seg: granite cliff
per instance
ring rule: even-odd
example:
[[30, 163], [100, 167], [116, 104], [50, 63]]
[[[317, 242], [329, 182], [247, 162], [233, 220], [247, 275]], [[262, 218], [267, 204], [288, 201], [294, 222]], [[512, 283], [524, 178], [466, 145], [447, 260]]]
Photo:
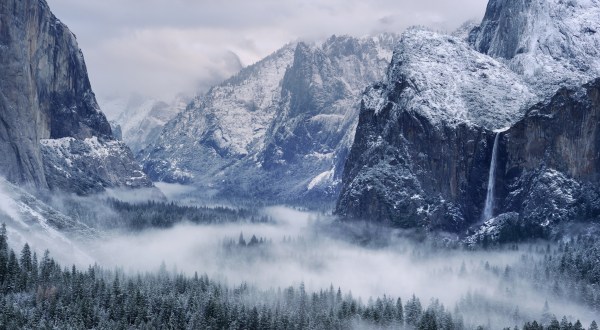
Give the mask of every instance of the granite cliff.
[[[355, 141], [345, 166], [342, 187], [336, 210], [341, 216], [385, 223], [398, 227], [438, 229], [478, 237], [490, 235], [497, 239], [508, 239], [520, 231], [530, 236], [542, 236], [551, 233], [555, 225], [564, 222], [598, 220], [598, 168], [600, 163], [598, 137], [598, 80], [600, 76], [598, 22], [600, 3], [596, 1], [516, 1], [490, 0], [484, 20], [468, 33], [449, 36], [421, 29], [411, 29], [402, 36], [385, 79], [367, 89], [363, 97]], [[483, 216], [490, 183], [494, 184], [492, 199], [492, 220]], [[492, 162], [497, 133], [496, 161]]]
[[[98, 105], [91, 87], [82, 53], [78, 47], [75, 35], [54, 16], [44, 0], [7, 0], [0, 4], [0, 90], [0, 152], [3, 156], [0, 160], [0, 174], [15, 183], [32, 185], [39, 188], [53, 188], [82, 194], [97, 191], [113, 186], [151, 186], [151, 182], [143, 175], [126, 145], [114, 141], [110, 125]], [[88, 153], [88, 157], [78, 157], [78, 168], [88, 166], [89, 170], [78, 170], [70, 171], [59, 163], [72, 161], [56, 153], [49, 141], [65, 139], [79, 141], [95, 141], [95, 145], [104, 150], [111, 148], [117, 153], [107, 162], [99, 162], [98, 153]], [[81, 184], [94, 167], [105, 167], [95, 175], [102, 180], [88, 180], [88, 184]]]

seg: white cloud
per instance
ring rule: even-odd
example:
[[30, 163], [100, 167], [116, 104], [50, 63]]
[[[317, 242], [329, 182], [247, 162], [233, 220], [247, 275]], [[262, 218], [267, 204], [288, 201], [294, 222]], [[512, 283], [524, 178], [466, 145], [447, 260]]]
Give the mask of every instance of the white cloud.
[[135, 92], [154, 97], [165, 97], [180, 92], [201, 91], [237, 72], [241, 66], [253, 63], [293, 40], [321, 40], [333, 34], [346, 34], [361, 36], [379, 32], [401, 32], [410, 25], [423, 25], [442, 30], [451, 31], [468, 19], [481, 19], [487, 0], [426, 0], [416, 2], [412, 0], [379, 0], [369, 1], [347, 0], [291, 0], [287, 1], [271, 0], [244, 1], [180, 0], [47, 0], [54, 13], [76, 33], [87, 62], [94, 90], [101, 98], [117, 94], [126, 95]]

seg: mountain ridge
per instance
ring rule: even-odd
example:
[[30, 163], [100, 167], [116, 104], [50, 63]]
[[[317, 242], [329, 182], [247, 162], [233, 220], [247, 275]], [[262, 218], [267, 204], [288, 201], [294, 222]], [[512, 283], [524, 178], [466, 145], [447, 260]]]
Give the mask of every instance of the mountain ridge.
[[[153, 179], [205, 185], [225, 197], [235, 195], [250, 198], [274, 198], [281, 201], [304, 198], [307, 194], [326, 195], [331, 201], [335, 194], [335, 166], [341, 172], [340, 159], [352, 138], [345, 133], [353, 130], [357, 116], [357, 107], [360, 91], [376, 78], [382, 77], [394, 44], [395, 35], [382, 35], [376, 38], [331, 37], [322, 44], [294, 43], [286, 46], [219, 85], [214, 87], [204, 96], [198, 99], [175, 119], [166, 125], [158, 142], [145, 151], [141, 159], [147, 172]], [[258, 188], [255, 182], [264, 182]]]

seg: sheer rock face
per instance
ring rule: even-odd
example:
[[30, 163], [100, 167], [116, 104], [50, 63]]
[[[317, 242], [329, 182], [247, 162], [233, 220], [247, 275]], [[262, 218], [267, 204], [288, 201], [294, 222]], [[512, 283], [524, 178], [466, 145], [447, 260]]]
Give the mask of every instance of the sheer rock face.
[[511, 1], [491, 0], [484, 21], [465, 38], [445, 36], [420, 29], [406, 31], [396, 50], [385, 80], [368, 88], [364, 94], [355, 141], [345, 166], [341, 191], [336, 208], [337, 213], [347, 217], [387, 223], [404, 228], [423, 227], [463, 233], [472, 225], [481, 226], [484, 203], [495, 135], [501, 130], [496, 176], [495, 215], [508, 214], [495, 223], [493, 219], [485, 223], [483, 232], [496, 232], [505, 238], [515, 233], [501, 226], [520, 226], [535, 235], [547, 234], [555, 224], [576, 219], [591, 220], [600, 217], [599, 179], [598, 98], [599, 68], [597, 22], [600, 5], [599, 1]]
[[191, 183], [215, 188], [221, 196], [258, 197], [281, 201], [294, 201], [312, 199], [333, 201], [337, 195], [343, 163], [352, 141], [357, 120], [361, 93], [369, 84], [382, 78], [388, 65], [396, 39], [395, 35], [382, 35], [372, 38], [332, 37], [320, 46], [301, 43], [288, 45], [265, 59], [243, 70], [237, 75], [216, 87], [197, 100], [176, 118], [167, 124], [157, 142], [144, 152], [143, 160], [146, 172], [156, 180]]
[[[44, 0], [7, 0], [0, 5], [0, 95], [0, 153], [4, 154], [0, 162], [0, 170], [10, 181], [20, 183], [29, 183], [41, 188], [53, 187], [70, 189], [56, 183], [61, 179], [45, 172], [44, 168], [52, 167], [52, 159], [41, 154], [39, 141], [43, 139], [57, 139], [69, 137], [80, 139], [96, 137], [103, 141], [109, 141], [113, 138], [110, 126], [97, 104], [90, 85], [83, 56], [77, 45], [76, 38], [51, 12]], [[126, 161], [134, 162], [130, 156]], [[145, 185], [151, 184], [148, 180]]]
[[496, 214], [513, 210], [521, 212], [521, 220], [531, 223], [547, 225], [574, 220], [600, 220], [600, 79], [596, 79], [580, 88], [569, 89], [563, 88], [550, 100], [532, 107], [524, 118], [502, 135], [502, 140], [499, 165], [501, 170], [498, 174], [497, 181], [501, 183], [498, 196]]

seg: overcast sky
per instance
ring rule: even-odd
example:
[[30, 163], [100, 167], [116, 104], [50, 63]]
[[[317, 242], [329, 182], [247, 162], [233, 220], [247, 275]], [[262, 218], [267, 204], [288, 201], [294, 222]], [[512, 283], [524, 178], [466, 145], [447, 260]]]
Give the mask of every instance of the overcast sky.
[[52, 10], [76, 35], [85, 57], [93, 87], [99, 98], [128, 95], [135, 92], [154, 98], [168, 98], [179, 92], [192, 93], [200, 92], [237, 72], [241, 67], [254, 63], [289, 42], [296, 40], [319, 41], [333, 34], [345, 34], [363, 36], [381, 32], [402, 32], [407, 26], [422, 25], [450, 32], [469, 19], [481, 20], [488, 0], [251, 0], [47, 0]]

